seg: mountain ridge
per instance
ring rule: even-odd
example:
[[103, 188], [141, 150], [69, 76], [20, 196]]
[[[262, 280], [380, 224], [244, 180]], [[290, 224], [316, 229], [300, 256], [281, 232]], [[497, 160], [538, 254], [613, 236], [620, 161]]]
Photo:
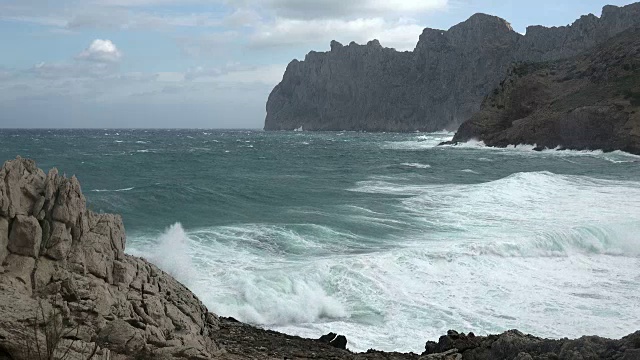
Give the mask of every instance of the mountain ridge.
[[353, 42], [345, 46], [332, 40], [330, 52], [309, 52], [302, 61], [294, 60], [289, 64], [281, 82], [271, 91], [266, 108], [265, 130], [293, 130], [301, 127], [306, 130], [351, 130], [374, 131], [433, 131], [455, 128], [479, 110], [483, 99], [498, 85], [514, 62], [557, 60], [574, 56], [629, 28], [640, 24], [640, 2], [621, 7], [609, 5], [604, 6], [600, 18], [592, 14], [582, 16], [570, 25], [557, 27], [529, 26], [525, 35], [515, 32], [507, 21], [495, 16], [479, 13], [447, 30], [424, 29], [414, 50], [402, 52], [383, 47], [377, 39], [360, 46]]

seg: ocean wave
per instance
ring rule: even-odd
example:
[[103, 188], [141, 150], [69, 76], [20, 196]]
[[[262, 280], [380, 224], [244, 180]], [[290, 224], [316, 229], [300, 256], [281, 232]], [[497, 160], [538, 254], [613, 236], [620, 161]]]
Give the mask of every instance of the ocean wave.
[[382, 145], [382, 149], [403, 150], [421, 150], [434, 148], [443, 142], [450, 141], [453, 137], [455, 133], [449, 132], [435, 132], [417, 136], [411, 140], [397, 141], [385, 141]]
[[238, 279], [238, 284], [232, 288], [236, 295], [236, 301], [231, 301], [215, 304], [214, 309], [219, 313], [224, 313], [250, 323], [269, 326], [280, 326], [290, 324], [299, 324], [311, 323], [324, 320], [347, 318], [348, 314], [345, 308], [337, 299], [327, 295], [322, 286], [315, 282], [296, 278], [289, 275], [287, 270], [266, 275], [252, 274]]
[[[599, 179], [585, 176], [561, 175], [545, 172], [515, 173], [499, 180], [477, 184], [409, 185], [377, 180], [362, 181], [352, 191], [403, 196], [399, 200], [414, 223], [414, 227], [429, 229], [424, 235], [430, 238], [442, 236], [465, 246], [465, 251], [460, 250], [459, 255], [546, 256], [564, 256], [576, 253], [636, 256], [640, 253], [635, 250], [640, 227], [628, 224], [640, 223], [640, 182]], [[415, 234], [419, 241], [424, 241], [420, 234]]]
[[527, 144], [509, 145], [505, 147], [491, 147], [486, 145], [483, 141], [475, 140], [469, 140], [468, 142], [446, 145], [441, 146], [454, 149], [477, 149], [488, 150], [505, 154], [520, 155], [525, 154], [535, 156], [577, 157], [583, 156], [590, 157], [596, 157], [614, 163], [619, 163], [640, 162], [640, 155], [638, 155], [618, 150], [610, 152], [605, 152], [602, 150], [578, 150], [562, 149], [561, 147], [540, 149], [536, 144]]
[[583, 226], [565, 229], [540, 230], [532, 235], [520, 237], [519, 241], [493, 241], [488, 239], [484, 242], [476, 242], [463, 245], [457, 256], [479, 256], [490, 255], [504, 257], [553, 257], [575, 255], [605, 255], [631, 257], [640, 257], [640, 249], [637, 245], [637, 238], [636, 234], [640, 233], [640, 224], [632, 223], [623, 223], [619, 224], [610, 224], [599, 226]]
[[[211, 309], [224, 316], [232, 316], [242, 321], [255, 324], [271, 326], [291, 324], [309, 323], [324, 319], [336, 319], [349, 317], [346, 309], [337, 298], [330, 296], [320, 284], [323, 278], [321, 274], [312, 272], [301, 272], [298, 266], [282, 259], [275, 259], [265, 262], [268, 252], [253, 253], [251, 246], [241, 245], [246, 240], [255, 240], [241, 233], [236, 239], [237, 243], [229, 243], [229, 239], [220, 241], [219, 237], [226, 232], [213, 229], [204, 229], [188, 232], [177, 222], [158, 237], [146, 236], [135, 238], [134, 243], [127, 251], [134, 256], [144, 256], [180, 281], [192, 288]], [[217, 289], [212, 293], [211, 288]]]

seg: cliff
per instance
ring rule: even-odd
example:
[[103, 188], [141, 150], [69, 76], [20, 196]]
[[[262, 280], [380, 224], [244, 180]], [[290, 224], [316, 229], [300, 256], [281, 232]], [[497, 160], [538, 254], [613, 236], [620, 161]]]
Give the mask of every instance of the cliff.
[[623, 7], [605, 6], [599, 18], [593, 15], [584, 16], [568, 26], [548, 28], [537, 26], [529, 27], [525, 35], [515, 32], [507, 21], [494, 16], [478, 14], [446, 31], [426, 28], [423, 32], [413, 52], [398, 52], [393, 49], [383, 47], [375, 40], [363, 45], [352, 43], [346, 46], [333, 41], [329, 52], [310, 52], [303, 61], [294, 60], [288, 66], [281, 83], [276, 86], [268, 98], [264, 130], [293, 130], [301, 127], [306, 130], [427, 131], [455, 128], [479, 109], [482, 101], [502, 80], [514, 61], [548, 61], [570, 57], [605, 41], [616, 34], [640, 23], [640, 2]]
[[347, 339], [330, 333], [318, 340], [305, 339], [261, 329], [210, 313], [195, 295], [173, 278], [145, 260], [124, 253], [126, 240], [121, 218], [116, 215], [94, 213], [88, 209], [77, 178], [61, 176], [55, 168], [46, 174], [31, 160], [19, 158], [6, 162], [0, 170], [0, 307], [0, 360], [60, 360], [225, 359], [270, 359], [453, 360], [614, 359], [631, 360], [640, 359], [640, 331], [616, 341], [592, 336], [574, 340], [545, 340], [515, 331], [484, 337], [450, 331], [437, 342], [427, 342], [422, 355], [372, 351], [356, 354], [344, 349]]
[[552, 148], [622, 150], [640, 155], [640, 27], [620, 33], [610, 39], [606, 43], [573, 58], [553, 62], [535, 63], [525, 63], [514, 66], [507, 77], [483, 102], [481, 110], [461, 125], [453, 140], [457, 142], [480, 139], [490, 146], [501, 146], [523, 144], [536, 144], [541, 148]]

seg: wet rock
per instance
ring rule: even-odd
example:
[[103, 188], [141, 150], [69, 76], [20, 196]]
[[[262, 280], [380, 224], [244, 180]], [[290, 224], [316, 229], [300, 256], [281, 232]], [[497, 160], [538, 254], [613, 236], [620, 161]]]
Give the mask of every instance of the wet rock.
[[348, 342], [346, 337], [342, 335], [339, 335], [335, 333], [329, 333], [327, 334], [322, 336], [318, 339], [319, 341], [330, 345], [336, 348], [341, 349], [346, 349], [347, 343]]

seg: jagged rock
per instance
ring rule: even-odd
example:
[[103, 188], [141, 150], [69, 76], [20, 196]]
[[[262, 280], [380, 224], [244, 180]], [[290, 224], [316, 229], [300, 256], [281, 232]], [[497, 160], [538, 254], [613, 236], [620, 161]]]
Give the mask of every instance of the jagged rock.
[[[60, 346], [70, 347], [70, 359], [86, 359], [89, 350], [97, 345], [95, 358], [112, 359], [132, 359], [143, 353], [163, 359], [183, 358], [196, 359], [211, 358], [221, 351], [209, 334], [217, 328], [218, 321], [188, 289], [153, 265], [142, 259], [124, 254], [126, 239], [121, 216], [105, 214], [94, 214], [86, 209], [86, 202], [77, 179], [61, 177], [54, 168], [46, 175], [30, 160], [18, 158], [4, 164], [0, 173], [0, 206], [3, 215], [0, 219], [0, 254], [3, 258], [3, 270], [0, 274], [0, 348], [5, 350], [16, 360], [26, 359], [23, 346], [29, 337], [43, 341], [44, 331], [35, 336], [27, 320], [33, 318], [40, 303], [48, 313], [57, 311], [64, 319], [64, 323], [77, 333], [75, 342], [64, 340]], [[32, 305], [27, 307], [16, 306], [16, 302]]]
[[43, 224], [47, 231], [43, 231], [43, 240], [45, 244], [45, 255], [55, 260], [62, 260], [68, 257], [72, 242], [71, 231], [64, 223], [53, 221], [50, 226], [48, 221]]
[[588, 150], [601, 149], [606, 151], [619, 150], [640, 154], [640, 27], [616, 35], [604, 44], [574, 58], [541, 64], [521, 64], [514, 67], [508, 76], [483, 103], [481, 110], [461, 125], [453, 140], [459, 142], [475, 139], [484, 141], [487, 145], [501, 147], [513, 144], [536, 144], [538, 149], [559, 147], [569, 149]]
[[24, 161], [5, 163], [0, 171], [0, 216], [12, 218], [18, 215], [30, 215], [34, 205], [39, 199], [37, 190], [43, 186], [45, 176], [43, 171], [37, 168], [33, 160], [24, 160]]
[[436, 353], [427, 355], [422, 358], [425, 360], [461, 360], [463, 359], [462, 355], [458, 352], [458, 349], [453, 349], [440, 353]]
[[[546, 360], [550, 359], [563, 360], [588, 359], [616, 359], [633, 358], [637, 355], [640, 348], [640, 331], [630, 335], [620, 340], [613, 340], [596, 337], [584, 337], [575, 340], [563, 339], [558, 340], [544, 339], [524, 334], [516, 330], [511, 330], [499, 335], [479, 336], [473, 337], [473, 341], [469, 341], [470, 336], [465, 336], [454, 331], [450, 331], [446, 336], [441, 337], [438, 343], [428, 342], [422, 357], [454, 351], [462, 355], [461, 359], [484, 360]], [[465, 348], [458, 348], [459, 344]]]
[[506, 20], [479, 13], [446, 31], [426, 28], [423, 32], [413, 52], [398, 52], [393, 49], [383, 48], [377, 40], [364, 45], [350, 44], [346, 46], [334, 41], [329, 52], [310, 52], [303, 61], [294, 60], [288, 66], [281, 82], [271, 92], [266, 107], [265, 130], [349, 130], [384, 131], [433, 131], [448, 128], [454, 129], [478, 111], [484, 98], [503, 80], [514, 61], [546, 61], [568, 58], [605, 41], [618, 33], [640, 24], [640, 2], [623, 7], [605, 6], [600, 18], [593, 15], [584, 16], [568, 26], [546, 28], [539, 26], [528, 27], [526, 35], [516, 33]]

